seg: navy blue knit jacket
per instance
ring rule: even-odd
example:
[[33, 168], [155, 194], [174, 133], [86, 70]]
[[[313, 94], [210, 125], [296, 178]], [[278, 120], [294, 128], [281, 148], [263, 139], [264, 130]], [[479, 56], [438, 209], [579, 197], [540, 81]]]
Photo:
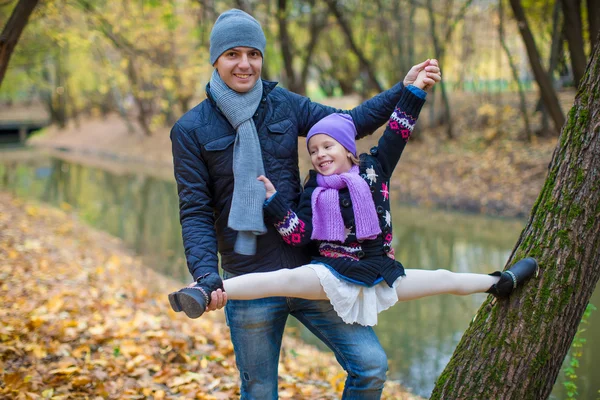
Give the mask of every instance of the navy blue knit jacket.
[[[389, 195], [391, 175], [409, 139], [425, 100], [413, 94], [410, 90], [405, 90], [400, 99], [377, 146], [372, 148], [369, 154], [360, 154], [360, 174], [368, 183], [372, 194], [382, 232], [375, 240], [357, 240], [353, 209], [348, 189], [339, 190], [340, 207], [347, 234], [345, 242], [331, 241], [317, 241], [319, 256], [314, 257], [312, 261], [328, 265], [340, 277], [354, 283], [370, 286], [379, 283], [383, 278], [390, 287], [399, 276], [404, 276], [404, 269], [401, 263], [395, 260], [392, 245], [392, 226]], [[312, 223], [311, 196], [317, 186], [316, 171], [310, 171], [310, 176], [297, 207], [286, 201], [284, 196], [280, 196], [278, 192], [265, 203], [265, 212], [269, 219], [273, 223], [285, 242], [294, 247], [300, 247], [311, 243]]]

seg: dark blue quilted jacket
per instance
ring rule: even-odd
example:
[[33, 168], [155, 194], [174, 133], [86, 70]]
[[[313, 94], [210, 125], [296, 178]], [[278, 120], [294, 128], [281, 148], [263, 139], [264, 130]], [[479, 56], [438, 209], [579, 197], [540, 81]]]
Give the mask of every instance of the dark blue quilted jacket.
[[[232, 252], [237, 233], [227, 227], [234, 181], [232, 168], [233, 146], [235, 131], [217, 107], [207, 85], [207, 99], [183, 115], [171, 129], [171, 136], [175, 175], [178, 190], [183, 241], [188, 267], [194, 279], [208, 272], [217, 271], [219, 252], [223, 269], [234, 274], [271, 271], [283, 268], [291, 268], [308, 263], [311, 255], [304, 249], [292, 247], [286, 244], [272, 225], [267, 223], [268, 233], [258, 237], [257, 252], [254, 256], [245, 256]], [[339, 110], [312, 102], [307, 98], [278, 87], [274, 82], [263, 81], [263, 98], [253, 119], [259, 136], [266, 175], [289, 204], [295, 205], [302, 189], [298, 166], [298, 136], [305, 136], [310, 128], [323, 117]], [[350, 111], [360, 137], [370, 134], [387, 121], [405, 87], [399, 83], [392, 88], [378, 95]]]
[[327, 264], [339, 278], [361, 285], [372, 286], [384, 279], [390, 287], [399, 277], [405, 275], [403, 265], [395, 260], [394, 249], [392, 245], [393, 237], [390, 197], [390, 182], [391, 176], [410, 137], [425, 100], [406, 89], [377, 146], [372, 148], [369, 154], [364, 153], [360, 155], [359, 173], [369, 186], [382, 233], [373, 239], [358, 240], [354, 207], [348, 188], [339, 189], [339, 207], [346, 231], [345, 241], [323, 240], [312, 240], [313, 226], [313, 217], [312, 196], [318, 185], [316, 172], [312, 169], [297, 206], [294, 210], [275, 194], [265, 205], [264, 209], [267, 217], [279, 231], [284, 241], [291, 246], [301, 247], [309, 244], [318, 245], [318, 255], [313, 258], [313, 262]]

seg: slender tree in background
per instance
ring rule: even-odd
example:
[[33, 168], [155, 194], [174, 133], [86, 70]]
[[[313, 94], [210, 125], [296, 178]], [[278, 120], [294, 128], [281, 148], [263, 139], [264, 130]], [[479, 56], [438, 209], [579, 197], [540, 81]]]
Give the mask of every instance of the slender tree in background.
[[586, 58], [584, 48], [582, 21], [581, 12], [581, 0], [561, 0], [561, 4], [563, 12], [566, 28], [564, 32], [568, 45], [574, 79], [574, 86], [577, 87], [584, 73], [586, 65]]
[[14, 49], [17, 44], [23, 30], [27, 24], [30, 16], [37, 4], [39, 0], [19, 0], [4, 28], [0, 36], [0, 87], [1, 87], [10, 59]]
[[43, 75], [46, 82], [46, 86], [51, 89], [41, 90], [41, 97], [50, 117], [51, 122], [62, 128], [66, 126], [68, 118], [67, 106], [67, 94], [65, 89], [68, 76], [68, 69], [65, 67], [68, 49], [55, 46], [51, 54], [48, 55], [48, 58], [44, 66]]
[[[563, 44], [564, 38], [564, 19], [562, 17], [560, 1], [556, 1], [553, 8], [552, 15], [552, 34], [551, 47], [549, 59], [549, 64], [547, 73], [554, 86], [554, 73], [559, 64], [560, 59], [564, 57], [564, 48]], [[548, 113], [544, 104], [542, 97], [540, 96], [535, 110], [541, 112], [541, 127], [538, 132], [539, 136], [553, 136], [551, 129], [549, 128]]]
[[[308, 25], [308, 41], [301, 51], [298, 45], [294, 42], [293, 37], [290, 33], [290, 20], [288, 17], [290, 13], [289, 0], [278, 0], [276, 16], [278, 25], [279, 37], [278, 36], [283, 62], [283, 68], [285, 75], [284, 81], [288, 89], [299, 94], [306, 95], [306, 90], [309, 70], [313, 63], [313, 58], [315, 50], [322, 32], [326, 25], [327, 18], [329, 13], [324, 11], [317, 6], [315, 0], [309, 0], [304, 7], [309, 10], [308, 16], [309, 20]], [[300, 72], [298, 73], [294, 70], [295, 61], [299, 58], [300, 64]]]
[[504, 27], [504, 23], [503, 0], [499, 0], [499, 23], [498, 27], [499, 33], [499, 39], [508, 59], [509, 64], [513, 78], [517, 84], [518, 88], [519, 100], [521, 114], [523, 118], [526, 136], [527, 141], [531, 141], [533, 136], [530, 125], [523, 86], [520, 81], [517, 68], [511, 53], [505, 40]]
[[562, 111], [555, 91], [551, 80], [541, 64], [541, 59], [522, 6], [520, 0], [510, 0], [511, 6], [524, 42], [535, 79], [539, 87], [542, 99], [553, 121], [556, 131], [559, 131], [564, 124], [565, 118]]
[[[472, 0], [467, 0], [462, 4], [455, 16], [451, 14], [453, 8], [451, 3], [446, 3], [445, 16], [445, 30], [442, 34], [442, 40], [438, 35], [436, 27], [439, 23], [435, 16], [437, 14], [434, 8], [432, 0], [428, 0], [426, 5], [429, 17], [430, 33], [435, 55], [443, 70], [443, 61], [447, 46], [451, 39], [453, 33], [459, 22], [464, 20], [466, 12], [472, 3]], [[446, 134], [449, 139], [453, 139], [455, 137], [450, 104], [446, 89], [445, 82], [442, 80], [438, 85], [442, 95], [442, 100], [444, 108], [444, 118], [442, 122], [446, 124]]]
[[437, 381], [431, 399], [545, 399], [549, 396], [587, 305], [600, 277], [600, 46], [596, 46], [581, 83], [579, 90], [549, 167], [549, 173], [544, 186], [532, 210], [530, 218], [517, 243], [509, 260], [509, 265], [518, 259], [528, 255], [536, 257], [540, 265], [539, 275], [505, 301], [497, 301], [490, 298], [484, 303], [462, 338], [449, 363]]
[[589, 35], [591, 47], [592, 49], [595, 48], [598, 42], [598, 38], [600, 37], [600, 1], [596, 0], [587, 0], [587, 10], [589, 30]]

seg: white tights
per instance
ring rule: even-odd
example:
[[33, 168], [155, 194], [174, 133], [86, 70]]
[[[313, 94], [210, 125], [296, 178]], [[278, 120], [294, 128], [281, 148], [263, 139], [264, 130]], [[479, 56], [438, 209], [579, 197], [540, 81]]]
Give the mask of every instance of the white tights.
[[[279, 296], [303, 298], [313, 300], [326, 300], [327, 298], [316, 272], [308, 266], [302, 266], [294, 269], [285, 269], [269, 272], [247, 274], [225, 280], [223, 284], [228, 299], [237, 300], [249, 300], [267, 297]], [[441, 269], [436, 270], [406, 269], [406, 274], [395, 287], [400, 301], [411, 300], [433, 295], [444, 294], [466, 295], [484, 292], [499, 281], [499, 277], [473, 273], [457, 273]]]

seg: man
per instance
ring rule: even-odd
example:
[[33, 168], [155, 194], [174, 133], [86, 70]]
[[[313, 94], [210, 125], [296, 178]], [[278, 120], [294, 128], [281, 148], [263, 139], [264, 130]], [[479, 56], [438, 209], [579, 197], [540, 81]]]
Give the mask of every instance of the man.
[[[206, 90], [208, 98], [185, 114], [173, 127], [171, 133], [175, 173], [180, 201], [180, 217], [187, 264], [196, 284], [184, 289], [201, 297], [209, 312], [224, 306], [240, 374], [242, 399], [277, 399], [277, 369], [283, 331], [288, 315], [293, 315], [332, 349], [341, 365], [348, 372], [343, 399], [379, 399], [386, 378], [387, 358], [373, 330], [368, 327], [344, 324], [328, 302], [279, 297], [247, 301], [227, 301], [218, 272], [218, 251], [221, 257], [224, 278], [249, 273], [296, 267], [309, 262], [309, 255], [298, 249], [286, 245], [272, 225], [264, 221], [262, 208], [265, 197], [264, 185], [255, 178], [262, 174], [266, 175], [278, 189], [279, 195], [296, 202], [302, 189], [298, 167], [297, 141], [321, 118], [339, 110], [312, 102], [307, 98], [278, 87], [276, 83], [260, 80], [266, 40], [259, 22], [243, 11], [232, 9], [219, 16], [210, 34], [210, 62], [216, 68]], [[349, 111], [356, 125], [359, 137], [372, 133], [387, 120], [405, 88], [400, 84]], [[412, 68], [404, 84], [413, 82], [419, 70], [424, 68], [438, 79], [438, 64], [426, 62]], [[169, 295], [173, 307], [177, 312], [186, 307], [175, 300], [181, 291]]]

